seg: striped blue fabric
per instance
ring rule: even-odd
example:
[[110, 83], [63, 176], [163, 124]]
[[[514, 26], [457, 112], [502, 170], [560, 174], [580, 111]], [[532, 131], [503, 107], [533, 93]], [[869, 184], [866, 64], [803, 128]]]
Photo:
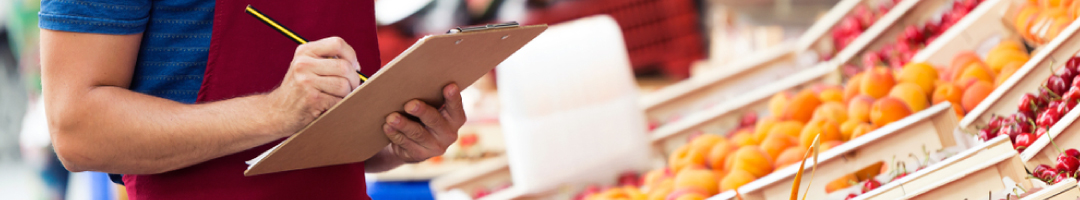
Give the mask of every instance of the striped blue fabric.
[[194, 103], [201, 85], [208, 57], [215, 0], [42, 0], [39, 25], [43, 29], [62, 31], [119, 35], [144, 33], [130, 89], [134, 91], [185, 103]]

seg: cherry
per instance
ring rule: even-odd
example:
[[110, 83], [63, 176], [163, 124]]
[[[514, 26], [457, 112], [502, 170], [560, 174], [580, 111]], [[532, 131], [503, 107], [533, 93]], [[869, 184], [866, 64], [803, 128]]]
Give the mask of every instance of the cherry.
[[863, 192], [861, 193], [865, 193], [872, 190], [877, 188], [881, 186], [881, 183], [873, 179], [871, 179], [864, 183], [861, 191]]
[[1048, 89], [1056, 95], [1061, 95], [1068, 91], [1069, 87], [1068, 85], [1062, 77], [1058, 75], [1054, 75], [1049, 78], [1045, 84]]
[[1036, 166], [1032, 172], [1033, 173], [1032, 175], [1042, 180], [1049, 180], [1053, 179], [1056, 174], [1054, 171], [1054, 168], [1048, 165], [1044, 164], [1039, 164], [1041, 165]]
[[1066, 63], [1066, 68], [1070, 68], [1075, 70], [1079, 68], [1077, 67], [1080, 67], [1080, 56], [1076, 57], [1073, 57], [1069, 59]]
[[1075, 173], [1080, 165], [1080, 161], [1075, 157], [1071, 157], [1064, 154], [1060, 154], [1056, 160], [1057, 164], [1055, 170], [1061, 174], [1070, 174]]
[[[1057, 76], [1061, 77], [1066, 84], [1070, 84], [1076, 79], [1074, 79], [1077, 74], [1076, 70], [1072, 68], [1064, 67], [1065, 68], [1061, 68], [1061, 73]], [[1071, 85], [1067, 85], [1065, 86], [1071, 88]]]
[[1020, 97], [1019, 104], [1017, 107], [1018, 108], [1018, 112], [1029, 114], [1035, 113], [1035, 112], [1038, 108], [1039, 102], [1041, 102], [1038, 97], [1030, 93], [1026, 93]]
[[[932, 21], [925, 24], [923, 30], [923, 35], [930, 36], [938, 35], [937, 34], [938, 32], [941, 27], [939, 22], [934, 22]], [[929, 41], [926, 43], [930, 43]]]
[[1014, 113], [1013, 116], [1015, 128], [1018, 128], [1017, 131], [1022, 132], [1032, 132], [1033, 130], [1034, 121], [1031, 116], [1030, 116], [1026, 113]]
[[1074, 76], [1074, 78], [1070, 85], [1070, 88], [1077, 88], [1075, 87], [1080, 86], [1080, 79], [1076, 79]]
[[[1064, 94], [1063, 94], [1062, 98], [1066, 105], [1070, 110], [1075, 107], [1080, 100], [1080, 87], [1072, 87]], [[1076, 80], [1080, 80], [1080, 79], [1076, 79]]]
[[1071, 149], [1067, 149], [1061, 153], [1067, 156], [1076, 158], [1080, 159], [1080, 150], [1078, 150], [1074, 148], [1069, 148]]
[[1022, 133], [1018, 135], [1017, 135], [1015, 140], [1013, 140], [1014, 149], [1015, 149], [1021, 152], [1032, 144], [1032, 142], [1036, 139], [1035, 136], [1029, 133]]
[[743, 116], [741, 123], [739, 127], [741, 128], [748, 127], [753, 127], [757, 121], [758, 117], [757, 113], [753, 112], [749, 112], [744, 115]]
[[1060, 120], [1060, 115], [1056, 109], [1047, 109], [1040, 113], [1036, 121], [1036, 126], [1043, 127], [1047, 127], [1051, 126], [1056, 123], [1059, 118]]
[[1013, 125], [1008, 125], [999, 130], [998, 135], [1005, 135], [1009, 137], [1011, 141], [1015, 141], [1017, 136], [1021, 133], [1018, 129], [1019, 129], [1017, 124], [1011, 124]]
[[1055, 184], [1069, 179], [1073, 177], [1071, 177], [1067, 174], [1069, 173], [1058, 173], [1054, 178], [1053, 183]]
[[997, 136], [997, 134], [993, 131], [990, 129], [981, 129], [978, 133], [978, 135], [979, 139], [983, 141], [987, 141]]
[[903, 36], [904, 40], [910, 44], [919, 44], [923, 42], [925, 38], [923, 34], [919, 29], [919, 28], [914, 25], [910, 25], [904, 29]]
[[859, 195], [853, 193], [851, 194], [849, 194], [845, 199], [845, 200], [849, 200], [854, 199]]
[[878, 65], [878, 63], [882, 63], [882, 58], [880, 54], [874, 53], [867, 53], [863, 55], [862, 62], [864, 67], [867, 68], [871, 68]]
[[986, 129], [988, 129], [994, 131], [998, 130], [1006, 124], [1006, 119], [1000, 116], [994, 116], [990, 121], [987, 126]]
[[1035, 135], [1036, 139], [1041, 137], [1047, 133], [1047, 128], [1043, 127], [1040, 127], [1036, 129], [1036, 133]]

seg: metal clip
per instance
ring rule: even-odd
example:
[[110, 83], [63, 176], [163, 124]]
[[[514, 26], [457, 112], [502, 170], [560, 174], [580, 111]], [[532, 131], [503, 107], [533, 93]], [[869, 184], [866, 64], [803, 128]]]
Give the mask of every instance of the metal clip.
[[505, 23], [497, 24], [490, 24], [482, 26], [467, 27], [463, 28], [460, 27], [448, 30], [446, 34], [461, 33], [466, 32], [481, 31], [497, 29], [518, 27], [521, 25], [515, 21]]

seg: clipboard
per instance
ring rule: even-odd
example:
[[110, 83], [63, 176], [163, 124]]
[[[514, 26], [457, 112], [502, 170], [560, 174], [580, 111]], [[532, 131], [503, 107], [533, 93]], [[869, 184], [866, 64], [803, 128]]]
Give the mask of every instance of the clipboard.
[[443, 103], [442, 88], [447, 84], [456, 83], [462, 88], [466, 88], [545, 30], [547, 25], [520, 26], [514, 22], [489, 26], [451, 29], [447, 34], [428, 36], [421, 39], [381, 69], [342, 100], [300, 131], [259, 156], [247, 162], [249, 166], [243, 175], [247, 176], [365, 161], [389, 145], [389, 140], [382, 131], [386, 116], [393, 112], [404, 112], [403, 107], [408, 100], [419, 99], [433, 105], [438, 105]]

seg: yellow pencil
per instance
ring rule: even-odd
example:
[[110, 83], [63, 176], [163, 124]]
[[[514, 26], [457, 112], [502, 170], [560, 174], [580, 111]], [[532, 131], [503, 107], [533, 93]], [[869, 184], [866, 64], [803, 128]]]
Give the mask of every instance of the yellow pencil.
[[[248, 5], [245, 10], [245, 12], [253, 16], [271, 27], [284, 35], [295, 42], [299, 44], [306, 44], [308, 41], [302, 37], [296, 34], [287, 28], [261, 13], [250, 5]], [[358, 74], [362, 82], [367, 82], [368, 77], [359, 71], [356, 71]]]

